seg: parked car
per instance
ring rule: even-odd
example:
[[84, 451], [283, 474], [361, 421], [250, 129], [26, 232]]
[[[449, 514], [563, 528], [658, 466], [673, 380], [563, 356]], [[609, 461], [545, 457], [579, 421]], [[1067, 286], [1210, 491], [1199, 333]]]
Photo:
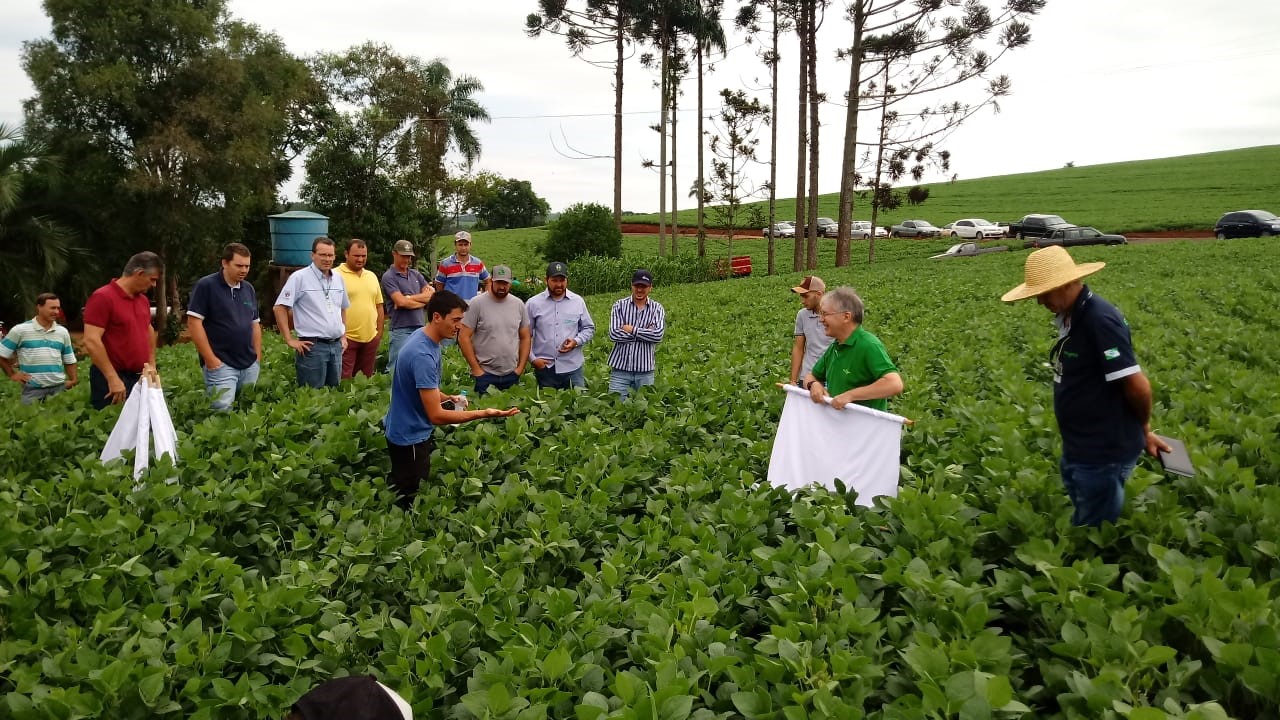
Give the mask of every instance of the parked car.
[[955, 221], [943, 227], [943, 237], [957, 237], [970, 240], [979, 239], [998, 238], [1003, 237], [1005, 230], [982, 218], [968, 218]]
[[931, 257], [930, 259], [965, 257], [971, 257], [983, 254], [998, 252], [1003, 252], [1008, 250], [1008, 246], [998, 246], [986, 248], [980, 248], [975, 242], [967, 242], [954, 245], [945, 252]]
[[766, 237], [787, 238], [791, 238], [795, 237], [795, 227], [793, 222], [789, 221], [780, 221], [771, 226], [762, 229], [762, 235]]
[[861, 239], [870, 239], [873, 235], [877, 238], [881, 238], [888, 237], [888, 231], [883, 227], [873, 227], [870, 221], [853, 220], [851, 227], [851, 237]]
[[1127, 239], [1124, 235], [1112, 234], [1105, 234], [1091, 227], [1072, 227], [1054, 229], [1047, 237], [1039, 238], [1031, 238], [1024, 241], [1023, 248], [1045, 247], [1051, 245], [1073, 246], [1084, 245], [1114, 245], [1127, 244]]
[[890, 237], [937, 237], [941, 235], [942, 230], [925, 220], [907, 220], [895, 225], [890, 228]]
[[1273, 213], [1262, 210], [1245, 210], [1225, 213], [1217, 222], [1214, 229], [1215, 235], [1218, 239], [1245, 237], [1268, 237], [1274, 235], [1280, 235], [1280, 219]]
[[1045, 237], [1051, 233], [1054, 229], [1074, 226], [1066, 221], [1061, 216], [1042, 214], [1030, 214], [1025, 216], [1019, 221], [1011, 224], [1008, 231], [1011, 235], [1020, 240], [1028, 238]]
[[838, 223], [834, 219], [825, 217], [819, 217], [816, 221], [818, 237], [836, 237], [838, 234]]

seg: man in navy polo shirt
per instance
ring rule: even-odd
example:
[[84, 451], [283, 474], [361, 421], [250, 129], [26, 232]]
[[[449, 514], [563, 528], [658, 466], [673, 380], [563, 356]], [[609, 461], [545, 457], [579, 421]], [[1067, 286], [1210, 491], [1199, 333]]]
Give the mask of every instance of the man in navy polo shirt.
[[1033, 297], [1054, 315], [1059, 337], [1050, 351], [1050, 363], [1054, 371], [1054, 407], [1064, 445], [1060, 465], [1063, 482], [1073, 505], [1072, 524], [1079, 526], [1099, 526], [1105, 521], [1116, 522], [1124, 504], [1124, 485], [1144, 450], [1152, 455], [1171, 449], [1151, 431], [1152, 389], [1134, 354], [1129, 327], [1121, 312], [1082, 283], [1080, 279], [1105, 267], [1103, 262], [1076, 264], [1067, 251], [1058, 245], [1031, 252], [1025, 264], [1025, 282], [1001, 297], [1009, 302]]
[[187, 313], [189, 334], [198, 351], [207, 393], [213, 396], [212, 406], [215, 411], [225, 411], [229, 409], [239, 391], [246, 386], [255, 384], [259, 376], [262, 353], [261, 326], [255, 290], [246, 280], [251, 264], [250, 251], [244, 244], [230, 243], [223, 250], [220, 271], [201, 278], [193, 288]]
[[435, 290], [422, 273], [413, 267], [415, 252], [413, 244], [407, 240], [398, 240], [393, 247], [393, 266], [388, 268], [381, 278], [383, 294], [387, 307], [387, 315], [390, 320], [391, 335], [388, 351], [387, 372], [393, 371], [399, 350], [412, 334], [424, 325], [424, 308]]

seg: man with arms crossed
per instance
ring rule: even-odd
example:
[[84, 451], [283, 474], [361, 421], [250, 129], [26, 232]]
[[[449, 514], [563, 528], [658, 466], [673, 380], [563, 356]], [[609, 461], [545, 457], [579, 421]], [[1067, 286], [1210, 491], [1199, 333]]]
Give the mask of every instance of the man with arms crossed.
[[520, 298], [510, 295], [512, 272], [505, 264], [494, 267], [489, 292], [476, 296], [467, 307], [458, 337], [458, 345], [471, 370], [477, 394], [483, 394], [490, 386], [504, 391], [518, 383], [525, 370], [531, 345], [531, 337], [524, 303]]
[[435, 289], [413, 265], [415, 254], [414, 245], [407, 240], [400, 240], [395, 243], [392, 256], [393, 264], [382, 276], [382, 289], [389, 313], [391, 334], [388, 353], [387, 372], [393, 370], [400, 347], [424, 324], [424, 309]]
[[375, 364], [385, 321], [385, 310], [380, 281], [373, 273], [365, 269], [368, 257], [367, 244], [361, 239], [353, 238], [347, 242], [344, 262], [337, 269], [344, 282], [350, 304], [346, 317], [346, 344], [342, 356], [341, 379], [351, 379], [356, 372], [360, 372], [371, 378], [375, 371]]
[[193, 288], [187, 313], [188, 332], [198, 352], [207, 393], [213, 396], [212, 408], [217, 411], [228, 411], [240, 389], [256, 383], [259, 376], [262, 357], [261, 326], [255, 290], [246, 279], [251, 264], [250, 251], [244, 244], [230, 243], [223, 250], [220, 271], [201, 278]]
[[312, 264], [293, 273], [286, 282], [273, 309], [278, 329], [285, 341], [295, 352], [295, 370], [298, 385], [317, 388], [338, 385], [341, 376], [342, 354], [346, 347], [346, 313], [350, 303], [343, 280], [331, 270], [336, 256], [334, 241], [327, 237], [317, 237], [312, 245]]
[[447, 401], [458, 402], [461, 396], [446, 396], [440, 390], [442, 341], [455, 337], [462, 322], [468, 304], [452, 292], [438, 291], [427, 304], [428, 324], [407, 341], [399, 354], [391, 382], [391, 401], [384, 423], [391, 464], [390, 484], [398, 496], [398, 504], [406, 510], [411, 507], [421, 483], [429, 477], [431, 453], [435, 446], [433, 435], [435, 427], [447, 424], [458, 424], [484, 418], [510, 417], [520, 411], [516, 406], [508, 409], [488, 408], [469, 410], [446, 409], [442, 404]]
[[799, 385], [831, 343], [832, 339], [826, 332], [820, 320], [819, 311], [821, 301], [825, 291], [825, 282], [817, 276], [806, 276], [800, 285], [792, 288], [792, 292], [801, 296], [803, 306], [797, 313], [794, 330], [794, 341], [791, 353], [790, 379], [793, 384]]
[[60, 299], [52, 293], [43, 293], [36, 297], [36, 315], [32, 320], [16, 325], [0, 342], [0, 367], [10, 379], [22, 385], [20, 403], [26, 406], [74, 387], [78, 381], [76, 359], [69, 332], [56, 321], [61, 309]]
[[901, 376], [881, 341], [863, 327], [864, 303], [851, 287], [840, 287], [825, 295], [821, 302], [819, 315], [825, 331], [834, 340], [804, 379], [803, 384], [815, 403], [823, 403], [825, 396], [832, 396], [832, 407], [842, 411], [850, 402], [883, 411], [887, 410], [887, 399], [900, 394], [904, 387]]
[[1054, 409], [1064, 443], [1059, 467], [1064, 485], [1073, 505], [1072, 525], [1099, 526], [1105, 521], [1116, 522], [1123, 508], [1125, 483], [1144, 450], [1152, 456], [1171, 449], [1149, 428], [1153, 394], [1150, 383], [1137, 362], [1127, 321], [1119, 310], [1082, 283], [1081, 279], [1104, 268], [1105, 262], [1077, 264], [1062, 246], [1052, 246], [1031, 252], [1025, 263], [1025, 282], [1004, 294], [1003, 302], [1033, 298], [1054, 315], [1059, 337], [1049, 353], [1054, 373]]
[[563, 262], [551, 262], [548, 266], [546, 276], [547, 289], [530, 299], [526, 306], [532, 340], [530, 359], [535, 369], [535, 376], [538, 386], [559, 389], [585, 386], [583, 346], [594, 337], [595, 325], [582, 298], [568, 290], [567, 267]]
[[87, 301], [84, 313], [84, 344], [93, 364], [90, 373], [90, 400], [94, 408], [101, 409], [109, 405], [123, 403], [128, 393], [140, 378], [145, 365], [155, 365], [155, 332], [151, 323], [151, 312], [147, 292], [155, 287], [163, 270], [163, 264], [159, 256], [151, 252], [140, 252], [129, 259], [120, 277], [95, 291]]

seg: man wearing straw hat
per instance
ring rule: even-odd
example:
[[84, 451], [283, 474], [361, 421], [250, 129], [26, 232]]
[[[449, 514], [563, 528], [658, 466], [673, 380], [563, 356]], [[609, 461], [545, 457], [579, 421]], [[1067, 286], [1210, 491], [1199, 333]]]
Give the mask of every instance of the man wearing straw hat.
[[1100, 526], [1103, 521], [1116, 522], [1124, 503], [1124, 485], [1144, 449], [1151, 455], [1171, 449], [1152, 433], [1149, 422], [1152, 404], [1152, 387], [1136, 360], [1128, 325], [1121, 312], [1082, 283], [1083, 278], [1105, 267], [1103, 262], [1077, 264], [1062, 246], [1052, 246], [1031, 252], [1025, 264], [1025, 282], [1004, 294], [1002, 300], [1008, 302], [1035, 297], [1038, 303], [1054, 314], [1059, 336], [1048, 356], [1054, 372], [1054, 408], [1064, 445], [1060, 465], [1064, 485], [1073, 505], [1072, 524], [1079, 526]]

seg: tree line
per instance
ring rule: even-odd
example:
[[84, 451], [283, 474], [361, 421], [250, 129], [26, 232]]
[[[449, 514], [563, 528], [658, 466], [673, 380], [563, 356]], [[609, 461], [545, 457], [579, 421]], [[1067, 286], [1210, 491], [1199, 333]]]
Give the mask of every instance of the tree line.
[[[0, 248], [10, 278], [0, 297], [0, 315], [21, 317], [36, 288], [80, 298], [140, 249], [160, 253], [168, 269], [155, 297], [163, 328], [185, 285], [207, 271], [208, 261], [225, 242], [244, 241], [262, 261], [268, 257], [266, 216], [289, 208], [277, 193], [305, 154], [304, 206], [330, 217], [331, 235], [365, 237], [376, 254], [400, 238], [422, 245], [462, 214], [476, 214], [492, 228], [540, 223], [550, 209], [528, 181], [472, 171], [482, 151], [474, 128], [491, 119], [480, 101], [481, 79], [452, 71], [442, 59], [418, 59], [374, 42], [304, 58], [289, 53], [278, 36], [230, 16], [226, 0], [173, 2], [67, 0], [46, 5], [53, 33], [24, 44], [22, 63], [36, 91], [24, 104], [24, 126], [0, 128]], [[1030, 41], [1029, 17], [1039, 12], [1045, 0], [1008, 0], [995, 10], [979, 0], [806, 0], [743, 0], [736, 8], [721, 0], [536, 0], [523, 28], [529, 36], [559, 35], [574, 55], [611, 68], [614, 93], [613, 216], [622, 222], [622, 110], [626, 64], [633, 56], [658, 77], [658, 159], [645, 162], [659, 174], [659, 254], [680, 252], [674, 220], [683, 197], [697, 205], [698, 255], [704, 255], [708, 207], [716, 207], [716, 221], [730, 226], [741, 203], [768, 196], [768, 223], [776, 222], [779, 142], [794, 142], [797, 234], [792, 270], [817, 266], [816, 222], [820, 149], [819, 107], [828, 102], [847, 106], [843, 137], [837, 265], [849, 263], [849, 229], [856, 201], [876, 212], [901, 202], [894, 183], [949, 164], [940, 142], [948, 130], [1009, 92], [1009, 78], [990, 74], [995, 60]], [[728, 51], [726, 26], [736, 27], [770, 71], [770, 98], [762, 102], [733, 87], [721, 91], [718, 115], [706, 112], [703, 81]], [[691, 78], [697, 107], [697, 174], [684, 190], [677, 175], [676, 111]], [[838, 92], [824, 93], [817, 77], [818, 29], [844, 22], [842, 47], [820, 49], [846, 59], [851, 73]], [[797, 136], [778, 138], [778, 70], [789, 43], [798, 62]], [[769, 126], [768, 159], [761, 158], [759, 130]], [[752, 165], [768, 165], [769, 180], [754, 183]], [[858, 125], [865, 116], [879, 118], [870, 132]], [[770, 237], [768, 273], [778, 271]]]

